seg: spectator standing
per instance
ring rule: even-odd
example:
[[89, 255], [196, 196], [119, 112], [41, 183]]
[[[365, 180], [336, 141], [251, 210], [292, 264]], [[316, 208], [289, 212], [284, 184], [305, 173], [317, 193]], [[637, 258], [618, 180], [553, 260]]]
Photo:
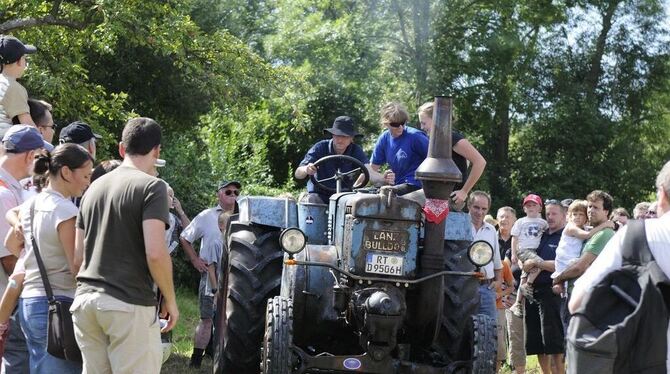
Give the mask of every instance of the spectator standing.
[[62, 129], [59, 136], [59, 140], [60, 144], [69, 143], [73, 143], [83, 146], [91, 154], [94, 159], [96, 158], [96, 141], [103, 138], [102, 136], [93, 132], [91, 127], [86, 123], [82, 121], [76, 121], [71, 123]]
[[[199, 298], [200, 320], [195, 332], [193, 351], [189, 365], [191, 367], [200, 368], [205, 349], [210, 341], [213, 321], [216, 289], [217, 285], [211, 283], [208, 279], [209, 264], [221, 262], [220, 256], [223, 246], [222, 237], [218, 222], [220, 213], [234, 213], [237, 206], [237, 201], [242, 185], [236, 181], [222, 181], [217, 191], [219, 204], [215, 207], [207, 209], [198, 214], [183, 231], [181, 235], [181, 242], [182, 246], [191, 260], [192, 264], [201, 275], [199, 286]], [[193, 245], [197, 240], [201, 240], [199, 257], [193, 249]]]
[[646, 215], [649, 208], [650, 204], [649, 202], [641, 202], [635, 205], [633, 212], [633, 218], [636, 219], [642, 219], [646, 218]]
[[38, 50], [32, 45], [25, 45], [18, 39], [12, 36], [0, 35], [0, 135], [3, 135], [12, 124], [12, 119], [16, 116], [21, 124], [36, 125], [30, 115], [30, 109], [28, 105], [28, 95], [26, 89], [16, 80], [22, 77], [28, 66], [27, 55], [34, 53]]
[[515, 370], [519, 374], [525, 373], [526, 360], [524, 318], [515, 315], [509, 308], [516, 300], [516, 294], [520, 281], [522, 271], [518, 264], [511, 263], [511, 229], [516, 221], [516, 211], [511, 207], [505, 206], [498, 209], [497, 215], [497, 219], [499, 223], [499, 228], [498, 232], [501, 257], [509, 263], [514, 280], [513, 291], [510, 295], [503, 299], [505, 305], [506, 329], [508, 340], [509, 363]]
[[645, 215], [645, 219], [653, 218], [657, 218], [657, 202], [654, 202], [650, 203], [649, 207]]
[[502, 363], [506, 360], [507, 354], [507, 341], [508, 341], [506, 316], [505, 311], [512, 304], [504, 301], [514, 292], [514, 280], [509, 261], [505, 258], [502, 262], [503, 265], [502, 276], [503, 281], [501, 285], [496, 291], [497, 327], [497, 353], [496, 372], [498, 372]]
[[[428, 146], [428, 138], [425, 133], [420, 130], [407, 126], [409, 116], [405, 107], [398, 103], [392, 102], [383, 106], [380, 113], [381, 124], [387, 129], [378, 137], [370, 160], [371, 164], [371, 179], [373, 183], [380, 182], [387, 185], [395, 185], [397, 195], [402, 195], [421, 189], [421, 182], [415, 178], [415, 171], [427, 156]], [[383, 175], [378, 172], [383, 164], [388, 164], [391, 168], [385, 171]]]
[[[77, 222], [75, 265], [81, 263], [81, 269], [77, 277], [78, 285], [75, 298], [71, 309], [77, 341], [82, 351], [84, 372], [123, 372], [160, 373], [162, 354], [160, 333], [171, 330], [179, 318], [172, 277], [172, 263], [164, 240], [165, 228], [169, 222], [166, 184], [156, 177], [155, 161], [160, 157], [161, 126], [150, 118], [135, 118], [128, 121], [124, 127], [119, 148], [124, 163], [91, 185], [83, 198]], [[168, 316], [167, 325], [161, 330], [156, 314], [157, 306], [154, 281], [163, 296], [163, 307]]]
[[[354, 143], [354, 139], [360, 135], [355, 129], [353, 120], [347, 116], [340, 116], [335, 119], [331, 128], [324, 129], [324, 133], [330, 133], [333, 139], [327, 140], [321, 140], [312, 146], [294, 172], [295, 179], [304, 179], [317, 173], [317, 168], [313, 165], [317, 160], [330, 155], [345, 155], [358, 159], [364, 165], [369, 163], [368, 158], [361, 147]], [[347, 172], [354, 170], [356, 167], [352, 162], [340, 160], [327, 162], [320, 166], [318, 172], [321, 179], [328, 178], [335, 175], [336, 171]], [[305, 198], [307, 202], [326, 204], [333, 192], [323, 190], [313, 184], [310, 178], [307, 183], [307, 194]], [[352, 178], [348, 183], [342, 183], [343, 191], [350, 191], [354, 184], [356, 178]], [[323, 184], [333, 189], [336, 187], [336, 181], [331, 179], [323, 182]]]
[[82, 369], [81, 364], [52, 356], [46, 352], [47, 340], [47, 324], [49, 304], [32, 243], [31, 236], [35, 239], [54, 295], [57, 300], [72, 302], [76, 287], [74, 275], [78, 272], [78, 265], [74, 263], [75, 237], [75, 221], [78, 211], [77, 207], [71, 202], [69, 198], [80, 196], [89, 185], [93, 162], [92, 158], [83, 147], [72, 144], [58, 146], [51, 155], [47, 153], [39, 156], [35, 162], [35, 174], [47, 175], [49, 184], [41, 193], [20, 205], [19, 218], [24, 237], [24, 244], [26, 252], [25, 263], [25, 276], [19, 304], [19, 316], [30, 354], [30, 373], [80, 373]]
[[480, 300], [480, 306], [479, 313], [487, 315], [495, 321], [497, 319], [496, 302], [496, 296], [495, 291], [502, 282], [502, 264], [498, 247], [498, 235], [494, 227], [488, 223], [484, 222], [484, 218], [488, 212], [491, 204], [491, 200], [490, 195], [482, 191], [475, 191], [470, 194], [467, 202], [471, 221], [471, 226], [473, 237], [473, 241], [483, 240], [490, 244], [493, 249], [493, 261], [482, 268], [485, 278], [480, 281], [481, 283], [479, 288]]
[[566, 221], [566, 213], [564, 208], [557, 200], [548, 200], [545, 205], [546, 218], [548, 227], [542, 236], [537, 251], [542, 260], [529, 259], [523, 263], [523, 270], [529, 272], [539, 268], [540, 271], [534, 283], [533, 297], [536, 302], [532, 303], [526, 300], [525, 326], [526, 330], [526, 350], [528, 355], [537, 355], [541, 369], [544, 374], [553, 373], [564, 373], [564, 356], [565, 350], [563, 329], [560, 316], [561, 300], [560, 296], [553, 293], [550, 275], [555, 271], [554, 262], [557, 247], [561, 237]]
[[622, 207], [621, 207], [614, 209], [611, 216], [611, 220], [618, 223], [620, 226], [624, 226], [630, 218], [630, 215], [626, 209]]
[[[12, 209], [17, 207], [23, 202], [22, 193], [22, 186], [19, 181], [29, 176], [33, 166], [33, 160], [36, 152], [45, 146], [43, 139], [35, 127], [24, 125], [15, 125], [5, 132], [2, 143], [4, 153], [0, 158], [0, 213], [3, 217]], [[2, 373], [27, 373], [29, 369], [29, 357], [26, 344], [15, 312], [10, 320], [10, 330], [2, 362]], [[0, 261], [2, 265], [2, 271], [0, 271], [0, 292], [4, 294], [5, 289], [8, 285], [8, 275], [13, 272], [17, 257], [8, 251], [4, 244], [0, 244]], [[0, 219], [0, 237], [5, 238], [11, 227], [5, 219]]]
[[[670, 277], [670, 213], [670, 166], [670, 162], [666, 162], [656, 178], [658, 219], [650, 219], [645, 222], [645, 231], [649, 248], [657, 263], [666, 276]], [[622, 267], [622, 250], [623, 240], [626, 234], [626, 227], [624, 227], [608, 242], [602, 252], [585, 273], [576, 281], [569, 307], [573, 313], [581, 306], [584, 296], [608, 274]], [[666, 370], [670, 373], [670, 345], [668, 345], [668, 352], [666, 362]], [[670, 342], [670, 325], [667, 335]], [[653, 323], [653, 321], [645, 321], [642, 323]]]
[[[483, 173], [487, 162], [477, 149], [460, 133], [452, 130], [451, 138], [452, 146], [452, 158], [462, 175], [462, 182], [455, 185], [452, 192], [454, 205], [458, 206], [462, 205], [467, 198], [468, 194], [476, 184]], [[426, 102], [419, 108], [418, 112], [421, 128], [424, 131], [429, 135], [433, 126], [433, 116], [434, 102]], [[468, 173], [468, 161], [471, 165], [471, 169]]]
[[[52, 143], [55, 130], [55, 126], [52, 115], [52, 105], [46, 102], [46, 101], [29, 98], [28, 101], [29, 113], [43, 138], [48, 143]], [[15, 116], [12, 120], [14, 124], [21, 124], [19, 116]], [[51, 152], [53, 148], [47, 150]]]

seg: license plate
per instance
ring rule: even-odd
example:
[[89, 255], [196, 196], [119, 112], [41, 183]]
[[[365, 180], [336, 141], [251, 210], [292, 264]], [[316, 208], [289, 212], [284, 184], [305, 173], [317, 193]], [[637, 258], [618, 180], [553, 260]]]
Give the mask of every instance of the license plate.
[[403, 265], [404, 259], [402, 256], [372, 253], [368, 253], [366, 259], [366, 272], [387, 275], [392, 275], [399, 276], [403, 274]]

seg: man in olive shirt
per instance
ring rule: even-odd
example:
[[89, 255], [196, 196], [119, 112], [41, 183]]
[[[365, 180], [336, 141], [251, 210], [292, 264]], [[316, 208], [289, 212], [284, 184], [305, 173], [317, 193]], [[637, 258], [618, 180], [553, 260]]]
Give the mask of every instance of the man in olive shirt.
[[[594, 235], [584, 244], [580, 258], [561, 273], [552, 281], [554, 285], [568, 281], [568, 297], [563, 299], [561, 310], [561, 318], [566, 331], [569, 322], [570, 314], [568, 310], [568, 304], [574, 281], [582, 275], [590, 266], [604, 248], [607, 243], [614, 235], [614, 230], [610, 228], [605, 228]], [[613, 198], [606, 192], [599, 190], [594, 190], [588, 195], [586, 199], [588, 203], [587, 212], [589, 223], [593, 228], [607, 221], [613, 208]]]
[[[78, 344], [82, 351], [84, 372], [160, 373], [162, 358], [160, 334], [173, 328], [179, 316], [172, 278], [172, 265], [164, 237], [169, 222], [166, 184], [156, 177], [155, 163], [160, 154], [161, 128], [156, 122], [148, 118], [134, 118], [125, 125], [119, 150], [124, 160], [121, 166], [96, 180], [89, 188], [82, 202], [77, 222], [75, 264], [82, 263], [77, 279], [78, 286], [71, 310]], [[161, 331], [157, 314], [154, 281], [164, 297], [164, 309], [169, 315], [168, 323]]]

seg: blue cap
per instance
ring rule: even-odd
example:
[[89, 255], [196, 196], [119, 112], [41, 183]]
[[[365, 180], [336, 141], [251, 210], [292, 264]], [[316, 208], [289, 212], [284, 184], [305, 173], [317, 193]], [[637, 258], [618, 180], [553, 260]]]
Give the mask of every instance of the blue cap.
[[48, 148], [47, 142], [45, 142], [36, 127], [27, 125], [12, 125], [6, 132], [2, 140], [2, 143], [7, 152], [14, 153], [21, 153], [43, 148]]

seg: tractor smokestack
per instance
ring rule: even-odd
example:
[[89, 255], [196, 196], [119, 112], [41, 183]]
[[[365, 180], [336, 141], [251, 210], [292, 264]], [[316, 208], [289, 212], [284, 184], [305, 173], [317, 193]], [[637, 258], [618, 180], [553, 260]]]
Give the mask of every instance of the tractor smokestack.
[[[433, 126], [431, 130], [427, 157], [418, 168], [416, 172], [417, 179], [421, 180], [426, 200], [441, 201], [442, 205], [447, 205], [454, 185], [462, 180], [462, 174], [452, 159], [451, 128], [451, 122], [453, 106], [453, 99], [446, 97], [435, 97], [433, 112]], [[419, 311], [419, 328], [423, 330], [424, 342], [429, 344], [436, 341], [439, 330], [444, 294], [443, 290], [444, 284], [441, 276], [421, 284], [419, 305], [425, 305]], [[425, 221], [424, 248], [419, 262], [421, 276], [429, 275], [444, 270], [444, 238], [446, 219], [436, 222]]]

